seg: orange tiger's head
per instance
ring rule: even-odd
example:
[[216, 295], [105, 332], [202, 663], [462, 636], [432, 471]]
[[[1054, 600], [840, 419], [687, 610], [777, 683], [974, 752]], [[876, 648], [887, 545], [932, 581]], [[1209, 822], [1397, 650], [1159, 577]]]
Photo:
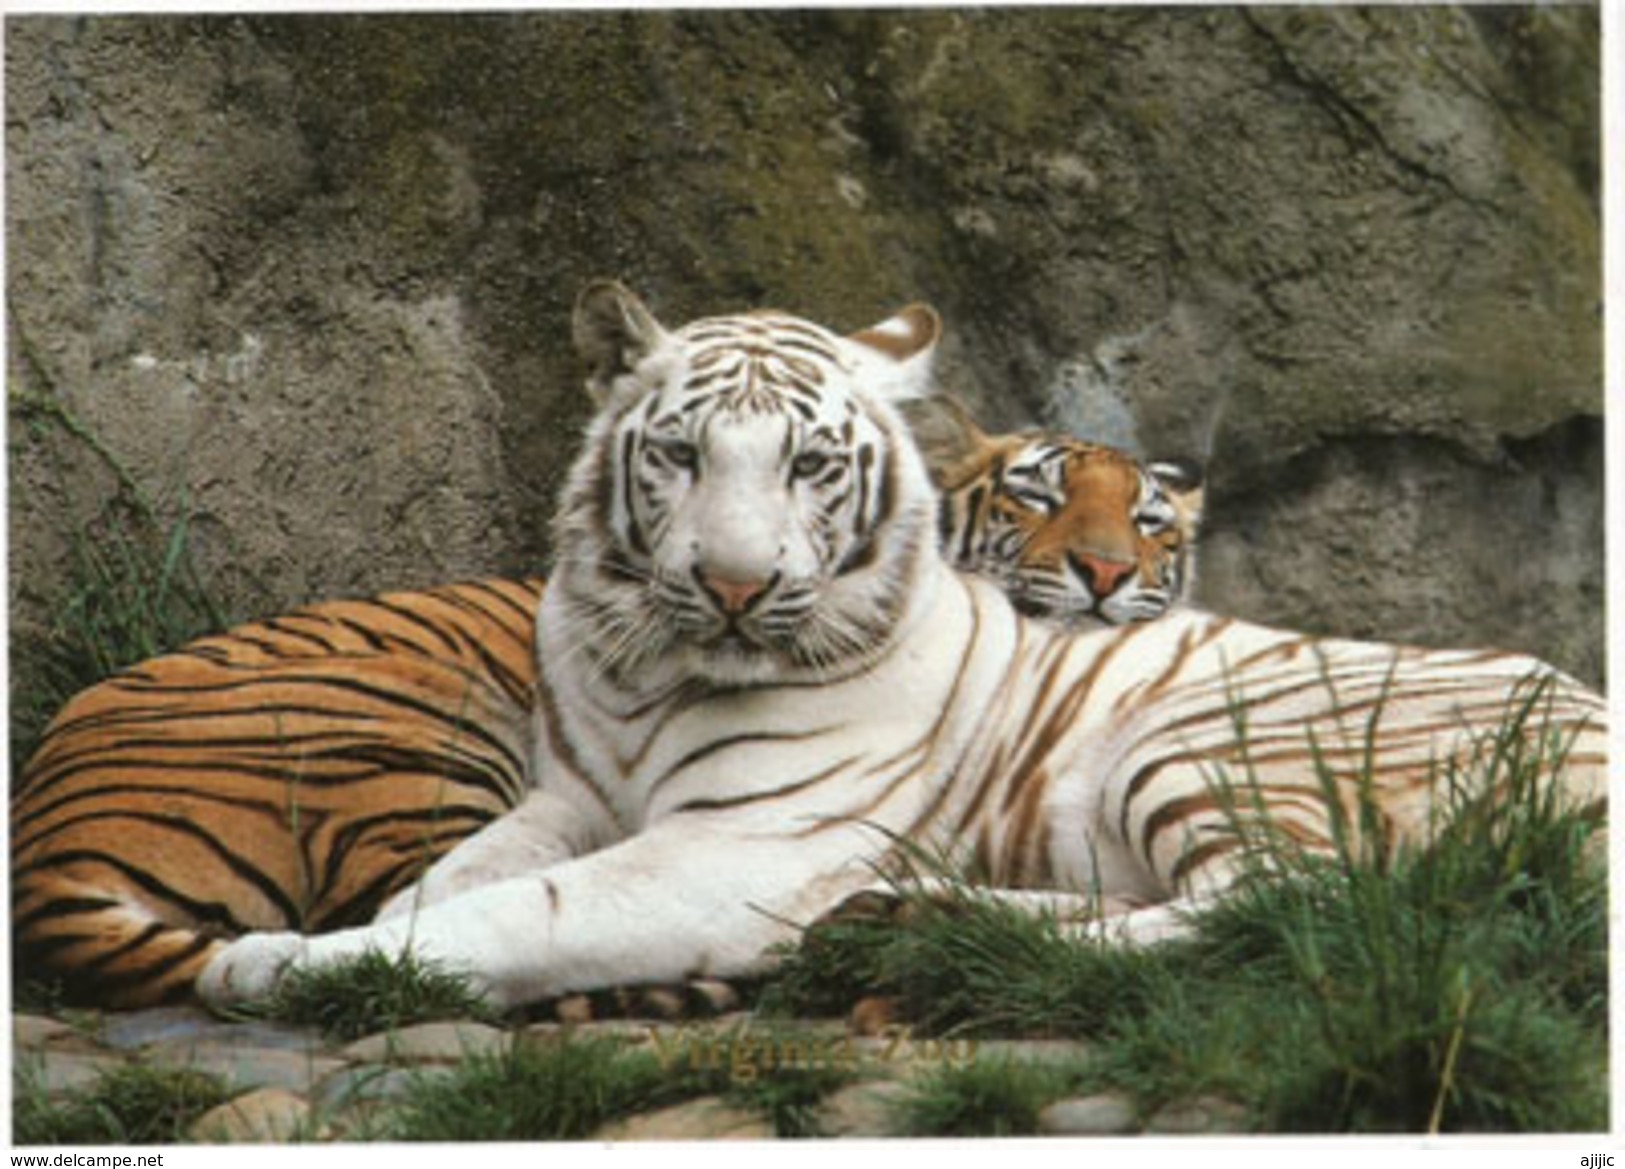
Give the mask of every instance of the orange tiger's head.
[[1117, 448], [1047, 432], [988, 436], [963, 417], [956, 420], [960, 436], [951, 453], [939, 443], [924, 442], [941, 495], [939, 522], [944, 551], [957, 567], [995, 580], [1024, 614], [1071, 625], [1120, 624], [1154, 619], [1190, 595], [1194, 579], [1194, 544], [1203, 504], [1201, 467], [1187, 460], [1142, 461]]

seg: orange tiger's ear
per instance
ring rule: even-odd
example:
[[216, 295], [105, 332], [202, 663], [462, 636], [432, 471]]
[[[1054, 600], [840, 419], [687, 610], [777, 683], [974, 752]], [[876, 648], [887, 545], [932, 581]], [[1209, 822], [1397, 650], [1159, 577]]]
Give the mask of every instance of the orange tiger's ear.
[[1205, 470], [1198, 461], [1188, 458], [1170, 458], [1152, 461], [1147, 466], [1148, 472], [1156, 478], [1167, 492], [1181, 518], [1183, 527], [1193, 532], [1201, 524], [1205, 503]]
[[861, 347], [860, 354], [873, 359], [864, 362], [867, 387], [889, 401], [900, 402], [925, 397], [931, 393], [931, 363], [936, 345], [942, 333], [942, 320], [935, 310], [924, 304], [913, 304], [886, 320], [848, 336], [847, 340]]
[[587, 386], [599, 405], [608, 401], [615, 379], [630, 372], [646, 357], [664, 343], [667, 334], [639, 298], [618, 282], [610, 280], [597, 280], [586, 286], [577, 299], [572, 322], [573, 340], [578, 352], [591, 368]]

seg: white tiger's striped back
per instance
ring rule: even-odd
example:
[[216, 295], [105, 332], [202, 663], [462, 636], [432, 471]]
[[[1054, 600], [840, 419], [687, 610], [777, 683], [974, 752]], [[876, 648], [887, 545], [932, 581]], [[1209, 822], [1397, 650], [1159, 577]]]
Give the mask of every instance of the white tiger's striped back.
[[[1602, 699], [1534, 659], [1512, 654], [1429, 650], [1309, 637], [1184, 610], [1154, 622], [1069, 639], [1025, 623], [983, 735], [967, 754], [966, 771], [989, 776], [958, 816], [935, 832], [974, 854], [976, 868], [1011, 886], [1089, 887], [1098, 881], [1105, 895], [1165, 899], [1228, 880], [1241, 848], [1233, 819], [1265, 808], [1275, 829], [1303, 848], [1330, 849], [1334, 844], [1323, 784], [1334, 778], [1347, 825], [1358, 827], [1363, 784], [1390, 834], [1385, 846], [1426, 843], [1434, 810], [1444, 811], [1451, 769], [1465, 777], [1491, 737], [1522, 714], [1532, 739], [1548, 731], [1562, 739], [1568, 800], [1600, 814], [1606, 790], [1606, 708]], [[997, 597], [982, 597], [991, 611], [1003, 608]]]

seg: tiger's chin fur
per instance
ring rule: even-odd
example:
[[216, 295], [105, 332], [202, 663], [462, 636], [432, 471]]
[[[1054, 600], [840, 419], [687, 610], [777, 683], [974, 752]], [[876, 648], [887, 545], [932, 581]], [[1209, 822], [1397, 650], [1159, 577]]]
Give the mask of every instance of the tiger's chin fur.
[[[224, 1005], [269, 992], [289, 972], [401, 947], [464, 972], [498, 1006], [594, 987], [758, 974], [799, 930], [866, 889], [901, 853], [916, 845], [986, 882], [986, 896], [1055, 914], [1112, 904], [1126, 911], [1084, 931], [1133, 944], [1177, 934], [1185, 910], [1245, 873], [1249, 839], [1236, 829], [1235, 808], [1266, 819], [1273, 838], [1328, 852], [1374, 823], [1382, 850], [1425, 845], [1437, 826], [1439, 775], [1465, 777], [1522, 695], [1540, 702], [1530, 745], [1564, 741], [1568, 755], [1543, 773], [1567, 806], [1601, 817], [1605, 798], [1606, 710], [1602, 698], [1532, 658], [1314, 638], [1179, 608], [1160, 619], [1077, 633], [1023, 618], [992, 583], [954, 571], [929, 538], [933, 495], [916, 451], [895, 423], [891, 403], [919, 390], [936, 318], [918, 311], [848, 339], [782, 315], [713, 319], [667, 334], [629, 292], [600, 284], [582, 298], [576, 328], [601, 408], [570, 482], [559, 527], [563, 563], [540, 608], [536, 785], [519, 808], [458, 847], [415, 888], [409, 904], [368, 926], [311, 937], [261, 932], [227, 945], [198, 980], [205, 1000]], [[708, 646], [706, 629], [773, 617], [791, 647], [817, 613], [867, 621], [867, 641], [812, 669], [789, 653]], [[659, 612], [662, 650], [631, 667], [580, 627], [597, 603]], [[1239, 795], [1214, 789], [1218, 774], [1247, 786]], [[1375, 816], [1349, 811], [1375, 799]]]

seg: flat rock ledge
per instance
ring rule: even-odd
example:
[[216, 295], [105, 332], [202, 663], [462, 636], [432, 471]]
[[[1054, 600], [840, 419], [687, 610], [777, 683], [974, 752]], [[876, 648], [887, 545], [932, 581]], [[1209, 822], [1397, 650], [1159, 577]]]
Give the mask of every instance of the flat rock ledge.
[[[418, 1024], [347, 1041], [327, 1039], [313, 1028], [218, 1019], [200, 1008], [182, 1007], [117, 1014], [66, 1011], [61, 1018], [14, 1014], [15, 1092], [42, 1092], [55, 1101], [92, 1090], [102, 1075], [126, 1065], [191, 1067], [214, 1074], [226, 1084], [229, 1098], [189, 1123], [184, 1138], [200, 1143], [270, 1143], [388, 1139], [388, 1110], [423, 1080], [450, 1077], [467, 1059], [500, 1055], [520, 1044], [546, 1045], [596, 1038], [648, 1050], [674, 1071], [706, 1061], [724, 1071], [743, 1053], [753, 1061], [753, 1081], [774, 1075], [775, 1038], [792, 1024], [764, 1023], [740, 1012], [701, 1021], [629, 1020], [496, 1026], [468, 1019]], [[979, 1058], [1047, 1065], [1084, 1056], [1085, 1045], [1058, 1041], [988, 1040], [978, 1044], [857, 1035], [837, 1021], [793, 1024], [802, 1052], [838, 1053], [846, 1075], [807, 1107], [811, 1134], [831, 1139], [906, 1136], [905, 1106], [924, 1081], [948, 1066]], [[1245, 1129], [1245, 1113], [1229, 1101], [1207, 1098], [1177, 1103], [1145, 1116], [1124, 1096], [1101, 1094], [1058, 1100], [1042, 1109], [1039, 1134], [1060, 1137], [1233, 1132]], [[766, 1141], [777, 1136], [769, 1114], [731, 1096], [713, 1094], [672, 1102], [603, 1125], [583, 1138], [595, 1142], [726, 1140]]]

